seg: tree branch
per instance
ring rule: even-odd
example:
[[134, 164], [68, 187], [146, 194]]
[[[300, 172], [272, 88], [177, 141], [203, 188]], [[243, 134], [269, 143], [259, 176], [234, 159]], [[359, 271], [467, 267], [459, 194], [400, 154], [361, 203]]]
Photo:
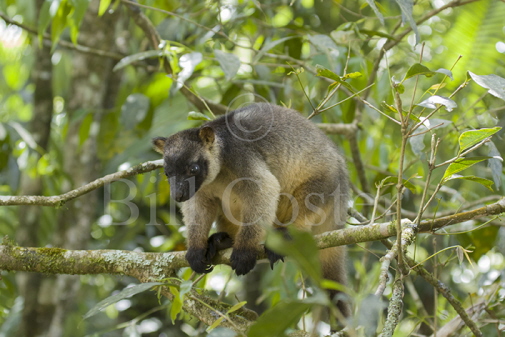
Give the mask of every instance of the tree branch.
[[139, 174], [149, 172], [155, 169], [163, 167], [163, 160], [159, 160], [147, 162], [135, 166], [123, 171], [121, 171], [111, 174], [105, 176], [78, 188], [63, 194], [55, 196], [0, 196], [0, 206], [23, 205], [51, 206], [56, 207], [62, 206], [66, 202], [76, 198], [104, 186], [106, 184], [125, 178]]
[[[57, 44], [65, 48], [75, 50], [84, 53], [104, 57], [110, 58], [116, 60], [120, 60], [125, 57], [125, 55], [103, 50], [99, 50], [86, 46], [79, 44], [74, 44], [71, 42], [60, 39]], [[34, 35], [38, 35], [37, 30], [28, 26], [18, 22], [10, 18], [2, 12], [0, 12], [0, 16], [6, 23], [14, 25], [21, 28], [26, 31]], [[42, 37], [43, 37], [44, 44], [51, 46], [52, 42], [51, 36], [47, 33], [44, 33]]]

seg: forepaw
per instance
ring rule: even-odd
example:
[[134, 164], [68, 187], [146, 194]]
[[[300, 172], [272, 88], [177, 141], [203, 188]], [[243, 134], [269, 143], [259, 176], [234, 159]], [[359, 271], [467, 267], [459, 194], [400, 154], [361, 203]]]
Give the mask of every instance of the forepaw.
[[206, 254], [207, 261], [211, 262], [214, 257], [218, 251], [232, 247], [233, 241], [231, 237], [225, 232], [221, 232], [211, 235], [208, 239], [208, 246]]
[[252, 248], [234, 248], [230, 258], [231, 262], [231, 267], [235, 271], [237, 275], [244, 275], [253, 269], [256, 263], [257, 257], [258, 255], [256, 249]]
[[197, 249], [189, 248], [187, 252], [185, 257], [188, 262], [193, 270], [198, 273], [207, 273], [212, 272], [213, 268], [210, 263], [206, 256], [207, 250], [206, 248]]
[[265, 246], [264, 249], [268, 259], [270, 263], [271, 269], [273, 269], [273, 265], [279, 260], [282, 260], [280, 261], [284, 262], [284, 256], [275, 252], [271, 250]]

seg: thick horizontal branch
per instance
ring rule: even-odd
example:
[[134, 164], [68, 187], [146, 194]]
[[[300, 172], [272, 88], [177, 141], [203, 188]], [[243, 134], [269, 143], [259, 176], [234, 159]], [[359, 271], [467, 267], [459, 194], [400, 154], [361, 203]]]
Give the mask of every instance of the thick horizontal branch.
[[[98, 274], [102, 273], [126, 275], [137, 277], [157, 275], [162, 279], [175, 270], [189, 266], [184, 257], [186, 252], [149, 253], [113, 250], [68, 250], [57, 248], [27, 248], [8, 245], [0, 245], [0, 269], [8, 271], [25, 271], [52, 274]], [[315, 236], [315, 240], [319, 249], [370, 241], [382, 240], [396, 235], [395, 222], [387, 222], [361, 226], [356, 226], [328, 232]], [[439, 219], [421, 222], [418, 232], [432, 232], [443, 227], [489, 215], [495, 215], [505, 212], [505, 198], [495, 203], [472, 211], [460, 213]], [[220, 252], [213, 262], [217, 264], [230, 264], [231, 248]], [[263, 246], [258, 246], [258, 259], [266, 258]]]
[[152, 171], [152, 170], [163, 167], [163, 160], [157, 160], [140, 164], [123, 171], [121, 171], [111, 174], [105, 176], [69, 192], [55, 196], [0, 196], [0, 206], [25, 205], [50, 206], [57, 207], [61, 206], [68, 201], [76, 198], [117, 180]]

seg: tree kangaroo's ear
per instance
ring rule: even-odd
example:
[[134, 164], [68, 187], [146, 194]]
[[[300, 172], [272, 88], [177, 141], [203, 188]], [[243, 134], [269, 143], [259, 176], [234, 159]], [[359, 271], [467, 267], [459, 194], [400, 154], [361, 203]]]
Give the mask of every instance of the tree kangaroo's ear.
[[167, 140], [167, 138], [163, 137], [156, 137], [152, 139], [152, 141], [153, 147], [155, 151], [161, 154], [164, 154], [164, 147]]
[[215, 139], [215, 135], [214, 131], [211, 127], [207, 126], [205, 126], [200, 129], [199, 134], [200, 139], [202, 140], [205, 145], [209, 146], [213, 144]]

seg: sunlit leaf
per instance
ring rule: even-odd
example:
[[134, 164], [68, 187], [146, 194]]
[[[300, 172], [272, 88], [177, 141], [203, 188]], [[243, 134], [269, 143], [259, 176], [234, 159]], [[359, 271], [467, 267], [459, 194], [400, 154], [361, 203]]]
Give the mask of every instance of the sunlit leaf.
[[100, 3], [98, 13], [99, 16], [102, 16], [106, 11], [110, 5], [111, 4], [111, 0], [100, 0]]
[[453, 175], [470, 167], [477, 163], [481, 162], [487, 159], [489, 159], [489, 157], [473, 157], [471, 158], [461, 158], [450, 164], [448, 168], [446, 170], [442, 179], [444, 181], [446, 180]]
[[493, 182], [487, 179], [478, 177], [472, 175], [468, 176], [462, 176], [455, 174], [453, 174], [444, 180], [444, 183], [448, 181], [454, 180], [457, 179], [472, 181], [480, 184], [484, 186], [490, 190], [491, 191], [493, 191], [492, 184], [493, 186]]
[[340, 76], [330, 70], [323, 67], [319, 65], [316, 66], [317, 72], [317, 76], [328, 78], [338, 82], [342, 82], [342, 80]]
[[489, 137], [490, 137], [501, 129], [501, 127], [495, 127], [493, 128], [485, 128], [477, 130], [470, 130], [462, 133], [459, 138], [459, 153], [461, 153], [482, 141]]
[[353, 79], [361, 77], [363, 75], [359, 72], [352, 72], [347, 74], [342, 77], [343, 80], [349, 79]]
[[177, 317], [177, 316], [182, 310], [183, 303], [183, 299], [177, 287], [170, 286], [169, 289], [173, 296], [172, 305], [171, 304], [170, 315], [173, 325]]
[[214, 323], [205, 330], [208, 332], [210, 332], [211, 331], [220, 325], [225, 318], [226, 317], [220, 317], [215, 321], [214, 322]]
[[487, 91], [494, 96], [499, 98], [505, 101], [505, 79], [499, 76], [493, 74], [489, 75], [477, 75], [469, 71], [468, 72], [474, 81], [481, 86], [489, 90]]
[[200, 112], [190, 111], [187, 116], [188, 120], [206, 120], [204, 121], [212, 120], [209, 117]]
[[244, 306], [246, 303], [247, 305], [247, 301], [243, 301], [241, 302], [240, 302], [232, 306], [227, 312], [227, 313], [231, 313], [238, 310]]
[[444, 106], [446, 110], [450, 112], [451, 111], [455, 108], [457, 107], [457, 106], [456, 102], [455, 102], [449, 98], [444, 97], [436, 95], [434, 95], [423, 101], [417, 104], [419, 106], [432, 109], [436, 109], [438, 105], [440, 105]]
[[110, 305], [114, 304], [121, 300], [125, 299], [137, 294], [145, 291], [155, 286], [165, 284], [160, 282], [152, 282], [148, 283], [143, 283], [127, 288], [123, 289], [122, 291], [117, 294], [111, 296], [101, 301], [86, 313], [83, 317], [84, 320], [96, 314]]

